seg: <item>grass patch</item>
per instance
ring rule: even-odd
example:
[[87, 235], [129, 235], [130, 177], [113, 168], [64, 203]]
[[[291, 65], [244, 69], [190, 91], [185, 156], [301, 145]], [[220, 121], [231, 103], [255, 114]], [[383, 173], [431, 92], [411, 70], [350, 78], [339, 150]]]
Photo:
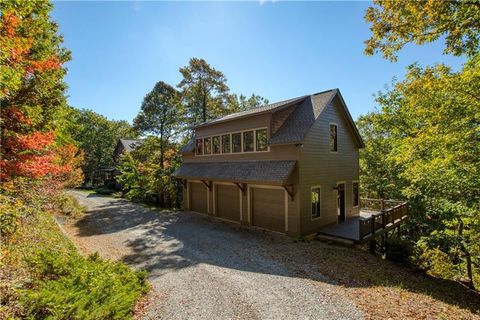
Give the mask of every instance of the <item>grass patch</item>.
[[145, 272], [134, 271], [124, 264], [101, 259], [97, 254], [86, 258], [81, 256], [68, 238], [63, 234], [50, 213], [41, 210], [37, 210], [23, 218], [16, 231], [7, 241], [2, 241], [0, 248], [0, 318], [63, 319], [131, 319], [133, 309], [138, 299], [148, 291]]

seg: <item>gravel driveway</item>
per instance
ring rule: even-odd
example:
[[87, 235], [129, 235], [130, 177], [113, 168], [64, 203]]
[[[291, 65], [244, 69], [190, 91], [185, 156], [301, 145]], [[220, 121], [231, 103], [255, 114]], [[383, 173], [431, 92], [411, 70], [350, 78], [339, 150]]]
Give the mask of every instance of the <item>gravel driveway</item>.
[[98, 196], [77, 191], [71, 192], [87, 210], [87, 215], [79, 219], [64, 223], [64, 229], [84, 253], [99, 252], [102, 257], [122, 260], [136, 268], [147, 270], [155, 298], [143, 315], [143, 319], [362, 319], [362, 314], [343, 293], [343, 288], [322, 275], [316, 266], [299, 246], [310, 246], [313, 251], [316, 244], [294, 243], [291, 238], [282, 235], [250, 229], [233, 224], [218, 221], [207, 216], [189, 212], [152, 211], [142, 206], [119, 199]]

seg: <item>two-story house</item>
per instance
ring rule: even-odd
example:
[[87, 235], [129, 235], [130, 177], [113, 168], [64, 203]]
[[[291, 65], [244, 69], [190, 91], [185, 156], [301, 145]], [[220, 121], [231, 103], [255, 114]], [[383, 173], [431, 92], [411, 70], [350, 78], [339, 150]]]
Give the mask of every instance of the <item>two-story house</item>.
[[183, 181], [184, 205], [185, 209], [240, 223], [294, 235], [312, 234], [325, 225], [341, 223], [350, 217], [359, 215], [359, 150], [364, 144], [339, 90], [335, 89], [272, 104], [251, 110], [228, 115], [194, 127], [194, 139], [181, 149], [183, 164], [173, 175]]

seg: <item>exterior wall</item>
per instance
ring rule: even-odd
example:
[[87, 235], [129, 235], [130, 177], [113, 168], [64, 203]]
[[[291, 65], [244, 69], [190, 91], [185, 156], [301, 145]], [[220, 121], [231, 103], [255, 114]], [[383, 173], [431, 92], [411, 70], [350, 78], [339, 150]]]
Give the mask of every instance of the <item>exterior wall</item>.
[[[345, 211], [346, 219], [358, 214], [358, 207], [352, 208], [352, 181], [359, 180], [359, 164], [358, 147], [339, 100], [337, 96], [324, 110], [307, 135], [303, 145], [299, 162], [300, 198], [301, 228], [302, 234], [310, 234], [315, 232], [321, 227], [328, 224], [337, 223], [337, 193], [333, 188], [340, 182], [345, 182]], [[321, 186], [321, 217], [311, 220], [311, 206], [310, 191], [312, 186]], [[329, 126], [332, 122], [337, 124], [337, 131], [338, 153], [329, 152]]]
[[[223, 161], [259, 160], [299, 160], [299, 148], [293, 145], [284, 145], [282, 146], [273, 146], [269, 148], [269, 151], [261, 152], [236, 153], [196, 156], [193, 152], [183, 154], [182, 157], [184, 162], [200, 162]], [[272, 136], [271, 126], [272, 114], [264, 114], [256, 116], [230, 121], [224, 123], [214, 124], [210, 126], [202, 127], [196, 129], [196, 138], [208, 137], [209, 136], [241, 131], [251, 129], [266, 127], [268, 137]]]

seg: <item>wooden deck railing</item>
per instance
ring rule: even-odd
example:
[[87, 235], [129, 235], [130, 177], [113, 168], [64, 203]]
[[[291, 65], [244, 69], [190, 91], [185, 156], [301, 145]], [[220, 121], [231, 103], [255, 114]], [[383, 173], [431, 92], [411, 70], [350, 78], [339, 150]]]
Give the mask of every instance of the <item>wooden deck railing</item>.
[[[380, 208], [379, 212], [374, 212], [369, 218], [360, 217], [359, 222], [359, 240], [362, 241], [368, 240], [378, 234], [382, 234], [387, 231], [399, 225], [408, 215], [408, 203], [394, 200], [372, 199], [363, 199], [378, 204]], [[370, 207], [371, 210], [375, 211], [376, 205], [374, 208]]]
[[380, 199], [364, 198], [360, 198], [360, 206], [362, 210], [373, 211], [379, 211], [388, 209], [403, 203], [403, 201], [393, 200]]

